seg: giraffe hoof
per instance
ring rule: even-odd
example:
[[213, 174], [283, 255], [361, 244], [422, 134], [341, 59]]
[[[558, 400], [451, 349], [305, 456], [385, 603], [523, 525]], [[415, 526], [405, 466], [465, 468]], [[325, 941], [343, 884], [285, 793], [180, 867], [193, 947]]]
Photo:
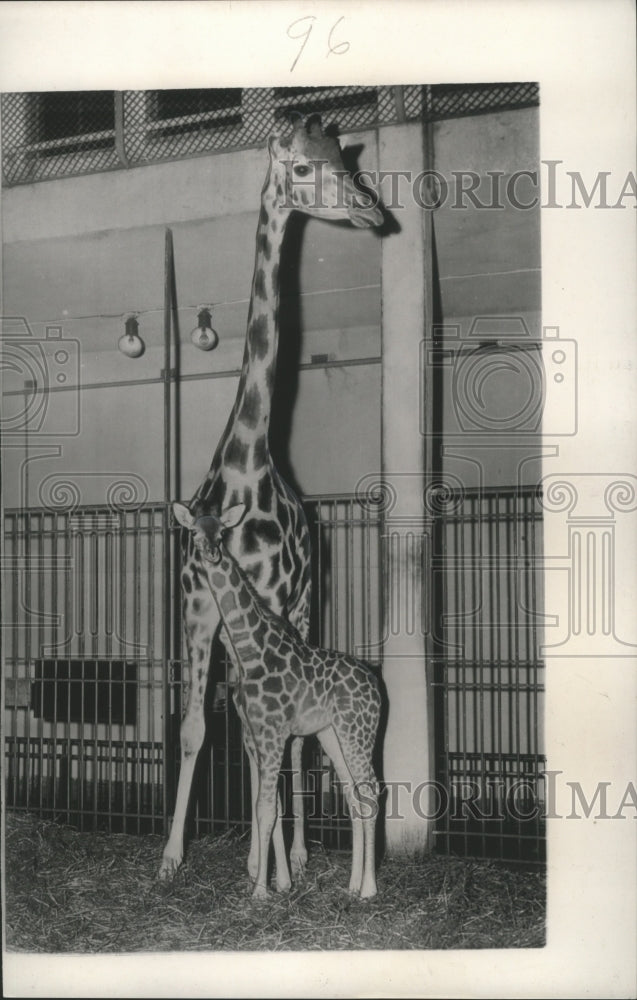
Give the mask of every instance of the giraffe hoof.
[[296, 880], [302, 880], [305, 876], [308, 857], [307, 852], [304, 848], [302, 851], [296, 851], [292, 850], [290, 856], [290, 862], [293, 878]]
[[268, 889], [264, 886], [260, 885], [255, 885], [252, 894], [252, 899], [258, 902], [267, 901], [269, 894]]
[[276, 882], [276, 886], [277, 892], [282, 893], [289, 892], [291, 888], [292, 884], [290, 879], [286, 878], [279, 880], [277, 875]]
[[164, 856], [158, 873], [159, 880], [164, 881], [171, 881], [175, 876], [181, 864], [181, 857], [176, 857]]

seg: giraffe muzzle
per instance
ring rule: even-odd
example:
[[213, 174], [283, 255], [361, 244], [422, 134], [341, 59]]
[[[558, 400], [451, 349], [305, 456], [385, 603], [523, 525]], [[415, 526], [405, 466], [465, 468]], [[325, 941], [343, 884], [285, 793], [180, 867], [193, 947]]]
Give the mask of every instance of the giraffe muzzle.
[[368, 228], [380, 226], [383, 221], [383, 214], [379, 207], [375, 204], [371, 196], [357, 192], [354, 201], [348, 209], [348, 215], [351, 222], [358, 228]]

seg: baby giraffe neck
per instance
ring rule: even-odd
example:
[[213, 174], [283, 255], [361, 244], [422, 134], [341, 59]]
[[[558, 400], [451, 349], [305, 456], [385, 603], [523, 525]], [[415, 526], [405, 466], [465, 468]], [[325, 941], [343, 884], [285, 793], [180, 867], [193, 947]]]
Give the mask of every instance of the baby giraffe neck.
[[208, 581], [230, 640], [237, 654], [242, 668], [250, 665], [253, 660], [260, 660], [261, 652], [254, 635], [261, 619], [260, 610], [250, 586], [232, 559], [226, 553], [218, 564], [209, 567]]

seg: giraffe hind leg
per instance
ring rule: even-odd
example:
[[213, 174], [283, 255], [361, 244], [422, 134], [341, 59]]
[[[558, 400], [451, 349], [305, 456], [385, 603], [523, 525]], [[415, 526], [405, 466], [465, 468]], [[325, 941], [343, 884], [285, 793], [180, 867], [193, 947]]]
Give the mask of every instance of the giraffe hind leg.
[[[290, 863], [294, 880], [301, 880], [305, 874], [308, 857], [305, 841], [304, 808], [302, 759], [303, 737], [293, 737], [291, 751], [292, 801], [294, 827], [293, 840], [290, 852]], [[309, 632], [310, 615], [311, 581], [309, 565], [299, 599], [288, 615], [289, 622], [298, 630], [303, 639], [307, 640]]]
[[357, 762], [359, 754], [349, 752], [346, 740], [343, 746], [334, 728], [330, 727], [318, 733], [319, 740], [332, 761], [338, 776], [343, 785], [352, 823], [352, 865], [349, 892], [362, 898], [370, 898], [376, 895], [375, 864], [375, 828], [377, 809], [377, 785], [370, 760], [364, 764]]

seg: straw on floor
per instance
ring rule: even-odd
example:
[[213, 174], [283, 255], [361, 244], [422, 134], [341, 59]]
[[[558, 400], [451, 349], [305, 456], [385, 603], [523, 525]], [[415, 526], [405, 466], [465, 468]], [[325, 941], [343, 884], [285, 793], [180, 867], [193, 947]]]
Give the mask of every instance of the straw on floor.
[[11, 951], [107, 953], [230, 950], [446, 949], [450, 948], [541, 947], [545, 940], [545, 885], [541, 873], [510, 869], [491, 862], [431, 856], [417, 862], [384, 861], [378, 866], [378, 897], [370, 902], [352, 899], [347, 892], [350, 854], [327, 851], [312, 841], [307, 876], [287, 894], [272, 893], [265, 903], [252, 902], [246, 866], [249, 840], [232, 833], [191, 841], [184, 865], [172, 883], [160, 883], [156, 877], [163, 844], [161, 837], [103, 833], [86, 833], [27, 814], [7, 812], [5, 819], [6, 944]]

